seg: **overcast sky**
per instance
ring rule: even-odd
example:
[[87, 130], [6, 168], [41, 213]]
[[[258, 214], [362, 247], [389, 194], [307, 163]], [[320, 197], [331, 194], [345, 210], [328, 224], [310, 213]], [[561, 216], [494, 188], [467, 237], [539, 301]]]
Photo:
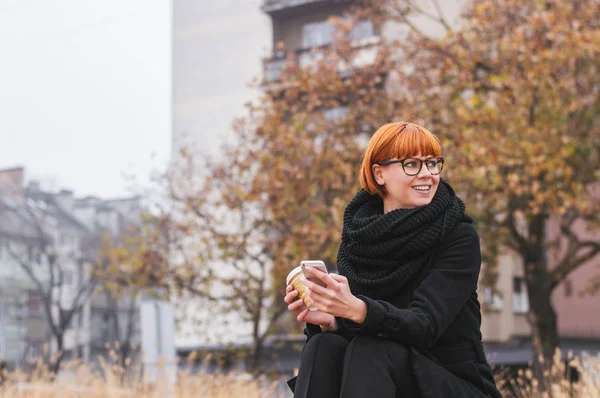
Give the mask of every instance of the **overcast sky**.
[[[91, 195], [114, 196], [127, 194], [127, 184], [121, 174], [133, 172], [145, 176], [154, 165], [165, 164], [170, 147], [170, 2], [166, 0], [2, 0], [0, 8], [0, 167], [25, 166], [27, 178], [40, 179], [49, 189], [69, 188], [78, 196]], [[157, 159], [153, 165], [151, 160], [154, 153]]]
[[[50, 189], [70, 188], [77, 196], [96, 195], [109, 197], [128, 194], [128, 183], [122, 175], [133, 173], [143, 179], [152, 169], [166, 166], [171, 151], [171, 5], [169, 0], [2, 0], [0, 6], [0, 167], [26, 166], [27, 178], [39, 179]], [[199, 131], [212, 131], [218, 136], [226, 133], [234, 116], [243, 114], [242, 104], [254, 95], [244, 85], [260, 72], [260, 60], [269, 41], [268, 19], [259, 11], [260, 0], [225, 0], [220, 2], [189, 0], [200, 3], [205, 11], [195, 34], [193, 50], [204, 60], [195, 71], [200, 77], [194, 87], [196, 99], [187, 105], [193, 109]], [[254, 25], [261, 25], [260, 35], [253, 31]]]

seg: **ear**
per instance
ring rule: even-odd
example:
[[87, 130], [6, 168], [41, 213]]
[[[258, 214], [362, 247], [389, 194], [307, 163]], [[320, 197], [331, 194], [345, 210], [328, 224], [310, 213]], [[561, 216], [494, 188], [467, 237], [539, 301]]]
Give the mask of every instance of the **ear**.
[[379, 185], [383, 186], [385, 185], [385, 181], [383, 175], [383, 169], [380, 165], [376, 164], [372, 164], [372, 172], [374, 177], [376, 181]]

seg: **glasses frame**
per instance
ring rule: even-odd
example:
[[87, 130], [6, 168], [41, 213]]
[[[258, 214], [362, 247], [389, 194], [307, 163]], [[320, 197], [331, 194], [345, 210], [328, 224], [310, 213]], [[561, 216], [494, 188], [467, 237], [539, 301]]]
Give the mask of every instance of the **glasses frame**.
[[[439, 164], [441, 162], [441, 167], [437, 173], [432, 173], [431, 170], [427, 169], [432, 175], [439, 175], [443, 169], [444, 163], [444, 157], [429, 157], [424, 160], [412, 157], [408, 157], [403, 159], [395, 160], [389, 160], [377, 163], [381, 166], [389, 165], [393, 164], [400, 163], [405, 174], [409, 176], [415, 176], [419, 174], [422, 169], [423, 164], [432, 159], [437, 159]], [[410, 174], [405, 170], [404, 161], [409, 160], [418, 160], [420, 163], [419, 169], [415, 174]]]

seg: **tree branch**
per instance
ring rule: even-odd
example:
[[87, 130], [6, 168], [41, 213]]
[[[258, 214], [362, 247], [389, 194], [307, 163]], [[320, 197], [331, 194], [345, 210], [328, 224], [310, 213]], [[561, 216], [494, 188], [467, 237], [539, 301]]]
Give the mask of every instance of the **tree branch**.
[[519, 233], [516, 227], [514, 218], [515, 214], [514, 209], [509, 205], [508, 213], [504, 224], [509, 231], [516, 244], [514, 247], [519, 253], [523, 254], [527, 253], [528, 249], [528, 243], [526, 239]]
[[24, 260], [21, 256], [17, 254], [10, 244], [7, 244], [7, 250], [9, 254], [21, 267], [31, 280], [36, 286], [36, 287], [42, 294], [46, 293], [43, 288], [41, 281], [37, 277], [33, 271], [29, 263]]
[[[552, 288], [554, 288], [564, 280], [569, 274], [571, 272], [580, 266], [593, 258], [600, 253], [600, 243], [591, 241], [586, 241], [580, 242], [578, 241], [570, 246], [562, 260], [551, 272], [552, 284]], [[577, 256], [577, 253], [586, 249], [590, 249], [584, 254]]]
[[447, 22], [445, 18], [441, 8], [437, 0], [431, 0], [435, 7], [438, 14], [438, 18], [437, 19], [447, 30], [448, 31], [452, 31], [452, 29], [448, 23]]

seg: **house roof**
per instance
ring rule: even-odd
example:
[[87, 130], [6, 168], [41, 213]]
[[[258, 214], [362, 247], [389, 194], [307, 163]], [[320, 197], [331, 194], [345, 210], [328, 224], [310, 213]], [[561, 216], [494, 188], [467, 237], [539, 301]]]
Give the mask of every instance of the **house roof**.
[[57, 202], [54, 194], [39, 190], [33, 190], [27, 189], [25, 193], [26, 198], [30, 199], [36, 202], [43, 202], [45, 205], [45, 211], [50, 215], [56, 219], [58, 223], [57, 227], [60, 229], [71, 229], [84, 232], [89, 232], [87, 227], [82, 223], [63, 209]]
[[30, 215], [25, 208], [23, 203], [17, 201], [8, 196], [0, 194], [0, 236], [16, 239], [35, 239], [39, 236], [35, 226], [31, 221]]

